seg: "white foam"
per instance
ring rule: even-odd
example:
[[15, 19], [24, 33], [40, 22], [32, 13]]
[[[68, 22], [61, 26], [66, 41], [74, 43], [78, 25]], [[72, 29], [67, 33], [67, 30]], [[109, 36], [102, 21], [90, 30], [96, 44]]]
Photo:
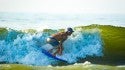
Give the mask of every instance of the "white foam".
[[[15, 35], [18, 33], [14, 32], [10, 32], [10, 33], [11, 34], [7, 35], [6, 40], [0, 41], [0, 58], [1, 56], [0, 61], [6, 61], [11, 63], [16, 62], [23, 63], [23, 64], [40, 65], [49, 65], [58, 63], [57, 61], [49, 57], [48, 57], [41, 52], [40, 47], [45, 46], [49, 47], [52, 48], [50, 45], [46, 44], [45, 39], [50, 35], [46, 33], [40, 33], [32, 35], [28, 34], [23, 34]], [[78, 62], [79, 58], [85, 58], [87, 56], [101, 56], [103, 55], [102, 50], [102, 44], [100, 35], [98, 30], [91, 33], [91, 29], [90, 31], [80, 32], [82, 31], [75, 31], [63, 44], [64, 49], [63, 51], [63, 55], [61, 56], [57, 55], [58, 57], [67, 61], [70, 63]], [[14, 37], [17, 36], [17, 38], [13, 39], [12, 38]], [[47, 47], [43, 47], [45, 48]]]

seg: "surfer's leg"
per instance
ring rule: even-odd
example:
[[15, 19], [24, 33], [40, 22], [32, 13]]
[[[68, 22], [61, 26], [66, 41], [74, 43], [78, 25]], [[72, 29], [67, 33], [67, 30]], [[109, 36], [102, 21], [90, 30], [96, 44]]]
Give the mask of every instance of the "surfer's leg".
[[63, 47], [58, 47], [57, 50], [53, 55], [60, 54], [58, 55], [62, 55]]
[[54, 54], [52, 55], [54, 55], [58, 54], [60, 50], [58, 46], [56, 49], [57, 49], [55, 53], [54, 51]]
[[58, 54], [61, 55], [62, 55], [63, 47], [59, 47], [59, 49]]

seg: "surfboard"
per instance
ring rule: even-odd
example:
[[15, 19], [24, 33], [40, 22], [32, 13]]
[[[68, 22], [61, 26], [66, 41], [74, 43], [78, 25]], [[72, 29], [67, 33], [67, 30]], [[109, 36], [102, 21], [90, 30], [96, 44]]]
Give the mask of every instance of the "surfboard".
[[46, 50], [41, 48], [42, 53], [43, 53], [47, 56], [54, 59], [64, 62], [68, 62], [67, 61], [57, 57], [58, 56], [54, 56]]

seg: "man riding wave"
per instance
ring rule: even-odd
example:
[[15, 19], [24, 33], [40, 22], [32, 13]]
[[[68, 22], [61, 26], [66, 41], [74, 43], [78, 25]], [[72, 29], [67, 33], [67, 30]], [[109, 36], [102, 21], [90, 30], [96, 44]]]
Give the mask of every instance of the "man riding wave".
[[53, 55], [55, 56], [57, 54], [62, 55], [63, 47], [63, 43], [68, 37], [69, 36], [74, 32], [72, 28], [67, 28], [67, 31], [65, 32], [60, 32], [52, 35], [48, 38], [47, 39], [47, 43], [51, 44], [54, 48], [49, 50], [50, 51], [52, 51], [55, 47], [57, 49], [56, 52], [55, 51]]

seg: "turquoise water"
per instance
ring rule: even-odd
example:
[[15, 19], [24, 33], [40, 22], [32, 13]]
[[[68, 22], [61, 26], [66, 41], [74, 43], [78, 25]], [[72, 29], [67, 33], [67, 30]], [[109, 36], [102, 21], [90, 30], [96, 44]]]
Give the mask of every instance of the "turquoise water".
[[[32, 65], [40, 65], [44, 66], [49, 65], [59, 65], [57, 64], [61, 62], [59, 61], [58, 61], [49, 57], [48, 57], [41, 52], [40, 47], [41, 47], [46, 44], [46, 39], [49, 35], [50, 37], [50, 33], [45, 32], [41, 32], [32, 34], [28, 33], [24, 33], [9, 29], [8, 28], [8, 33], [5, 38], [6, 39], [0, 40], [0, 57], [0, 62], [15, 63], [25, 64]], [[59, 57], [67, 61], [68, 61], [69, 64], [75, 63], [80, 60], [80, 59], [85, 58], [88, 56], [97, 56], [95, 57], [103, 56], [103, 49], [102, 42], [99, 31], [98, 29], [94, 29], [90, 30], [85, 30], [84, 32], [78, 31], [76, 31], [63, 43], [64, 47], [63, 55], [62, 56], [56, 55]]]
[[[38, 32], [33, 34], [20, 32], [21, 31], [15, 31], [18, 30], [29, 29], [35, 29], [39, 31], [46, 28], [50, 28], [54, 29], [72, 27], [82, 25], [82, 26], [92, 24], [99, 24], [120, 26], [124, 27], [125, 25], [125, 15], [123, 14], [74, 14], [48, 14], [25, 13], [6, 13], [0, 12], [0, 27], [7, 27], [8, 31], [7, 36], [6, 34], [5, 39], [1, 38], [5, 36], [0, 36], [0, 63], [2, 63], [6, 63], [4, 67], [5, 69], [12, 67], [7, 63], [15, 63], [16, 65], [14, 65], [14, 66], [18, 68], [17, 64], [30, 65], [28, 66], [33, 65], [32, 69], [33, 68], [35, 70], [51, 69], [52, 67], [52, 70], [60, 69], [62, 70], [66, 69], [68, 70], [75, 69], [77, 70], [82, 69], [91, 70], [89, 69], [96, 70], [106, 70], [104, 69], [111, 70], [124, 70], [124, 68], [125, 66], [120, 65], [116, 66], [110, 66], [110, 60], [109, 58], [108, 60], [109, 62], [108, 63], [109, 65], [104, 65], [98, 64], [100, 65], [93, 64], [94, 62], [94, 60], [103, 64], [107, 64], [106, 63], [105, 61], [101, 61], [95, 58], [96, 57], [104, 56], [103, 49], [104, 49], [103, 42], [101, 39], [100, 32], [100, 30], [96, 29], [87, 30], [83, 30], [83, 32], [79, 30], [80, 31], [75, 31], [72, 36], [69, 37], [64, 43], [64, 48], [63, 55], [61, 56], [57, 56], [65, 60], [67, 60], [69, 65], [67, 66], [59, 66], [60, 64], [61, 63], [61, 65], [68, 65], [66, 64], [61, 62], [54, 59], [50, 58], [43, 54], [39, 48], [46, 44], [45, 39], [52, 34], [51, 32], [47, 33], [48, 32]], [[89, 56], [94, 58], [91, 58], [87, 61], [83, 61]], [[52, 66], [50, 65], [56, 65], [56, 67]], [[8, 29], [11, 28], [15, 30]], [[39, 66], [41, 67], [36, 67], [34, 66]], [[0, 66], [1, 69], [2, 64]], [[41, 66], [45, 66], [45, 68], [43, 67]], [[87, 62], [87, 66], [86, 64]]]

